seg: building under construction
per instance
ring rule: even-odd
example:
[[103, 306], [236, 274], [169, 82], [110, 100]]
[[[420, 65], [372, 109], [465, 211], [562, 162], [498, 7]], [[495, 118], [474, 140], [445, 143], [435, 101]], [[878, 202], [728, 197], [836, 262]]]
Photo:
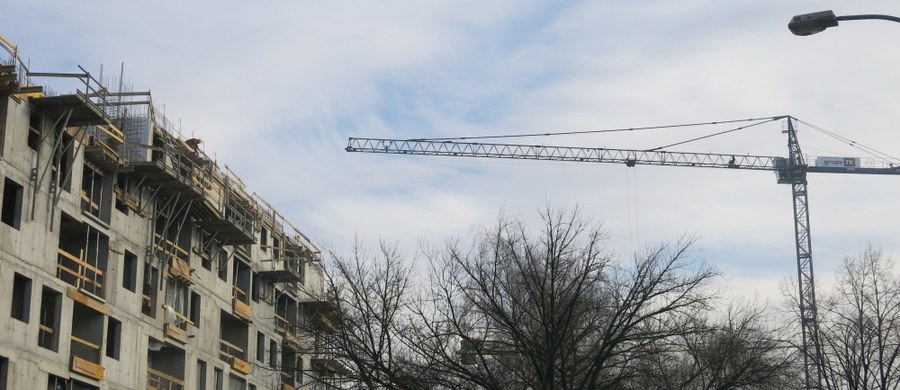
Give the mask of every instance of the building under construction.
[[[7, 331], [0, 334], [0, 389], [212, 389], [327, 389], [340, 370], [321, 342], [332, 328], [330, 306], [324, 297], [319, 250], [282, 215], [255, 193], [249, 192], [239, 178], [205, 154], [192, 139], [185, 140], [156, 107], [149, 92], [123, 91], [120, 75], [115, 89], [79, 67], [75, 73], [43, 73], [31, 71], [19, 57], [18, 48], [0, 36], [0, 186], [0, 289], [0, 320]], [[77, 81], [76, 91], [53, 93], [48, 87], [62, 81]]]

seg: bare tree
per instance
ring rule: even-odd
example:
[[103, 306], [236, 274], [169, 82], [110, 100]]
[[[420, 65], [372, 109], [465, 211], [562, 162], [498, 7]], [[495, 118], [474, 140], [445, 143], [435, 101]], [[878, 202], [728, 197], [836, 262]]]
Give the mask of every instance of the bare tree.
[[756, 309], [744, 308], [730, 310], [721, 324], [705, 320], [713, 313], [715, 296], [707, 285], [718, 274], [707, 264], [694, 257], [694, 238], [684, 238], [675, 243], [648, 247], [628, 263], [620, 263], [606, 247], [604, 229], [580, 217], [577, 211], [555, 211], [548, 208], [543, 214], [539, 232], [534, 232], [522, 220], [501, 216], [495, 226], [481, 228], [468, 248], [453, 240], [441, 249], [423, 248], [423, 259], [430, 264], [430, 277], [416, 285], [410, 268], [393, 248], [382, 244], [380, 256], [367, 256], [359, 248], [349, 257], [335, 256], [329, 271], [329, 288], [337, 302], [340, 318], [333, 345], [352, 373], [349, 385], [370, 389], [527, 389], [542, 390], [651, 388], [655, 373], [668, 372], [679, 388], [741, 389], [774, 386], [787, 368], [787, 356], [779, 353]]
[[796, 364], [798, 351], [788, 340], [788, 329], [772, 326], [773, 318], [760, 304], [742, 301], [728, 303], [721, 320], [715, 320], [705, 317], [697, 319], [700, 331], [684, 335], [681, 340], [663, 340], [656, 353], [648, 357], [643, 363], [645, 368], [638, 380], [642, 389], [775, 389], [797, 388], [799, 375]]
[[329, 262], [326, 269], [326, 292], [334, 307], [335, 330], [325, 335], [326, 348], [335, 354], [334, 358], [347, 367], [343, 378], [344, 388], [389, 389], [422, 389], [416, 382], [414, 373], [418, 366], [409, 363], [411, 357], [403, 342], [403, 334], [409, 332], [404, 314], [412, 292], [411, 270], [395, 246], [381, 241], [377, 255], [364, 251], [361, 241], [357, 240], [352, 253], [348, 256], [328, 249]]
[[850, 389], [897, 389], [900, 385], [900, 317], [900, 283], [892, 271], [893, 261], [878, 250], [870, 248], [854, 257], [847, 257], [838, 270], [836, 290], [825, 296], [820, 305], [820, 336], [826, 361], [826, 371], [833, 388]]

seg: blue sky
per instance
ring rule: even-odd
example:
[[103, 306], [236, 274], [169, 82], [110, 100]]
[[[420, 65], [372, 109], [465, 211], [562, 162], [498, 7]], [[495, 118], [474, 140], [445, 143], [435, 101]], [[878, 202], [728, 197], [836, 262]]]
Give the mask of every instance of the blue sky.
[[[93, 72], [117, 73], [121, 62], [134, 90], [150, 90], [185, 134], [204, 138], [206, 152], [226, 164], [317, 242], [347, 249], [355, 234], [372, 242], [384, 237], [413, 253], [420, 238], [435, 242], [467, 236], [476, 224], [490, 224], [500, 211], [532, 219], [547, 202], [564, 208], [577, 204], [610, 231], [610, 248], [626, 256], [645, 242], [675, 241], [683, 233], [700, 235], [700, 255], [726, 271], [728, 293], [770, 295], [780, 279], [796, 277], [790, 190], [768, 173], [661, 167], [636, 167], [349, 154], [343, 151], [348, 136], [408, 138], [585, 130], [710, 121], [788, 114], [896, 156], [900, 139], [900, 51], [900, 25], [881, 21], [844, 22], [840, 27], [806, 38], [792, 36], [785, 26], [792, 15], [828, 9], [840, 14], [877, 13], [900, 15], [900, 5], [892, 1], [685, 1], [483, 1], [173, 2], [13, 2], [0, 13], [0, 33], [18, 45], [34, 70], [64, 72], [81, 65]], [[900, 177], [810, 175], [810, 207], [814, 254], [819, 281], [830, 282], [835, 263], [871, 244], [900, 259], [900, 243], [896, 238]], [[786, 140], [777, 124], [672, 150], [786, 155]], [[626, 148], [655, 146], [712, 130], [534, 139], [527, 142]], [[857, 152], [801, 126], [799, 136], [805, 153], [856, 156]]]

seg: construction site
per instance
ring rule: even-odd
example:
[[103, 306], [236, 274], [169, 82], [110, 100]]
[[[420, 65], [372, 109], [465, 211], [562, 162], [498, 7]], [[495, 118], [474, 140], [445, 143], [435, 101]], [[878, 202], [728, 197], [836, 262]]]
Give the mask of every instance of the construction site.
[[[341, 369], [321, 343], [333, 328], [332, 311], [324, 291], [319, 248], [261, 196], [248, 190], [239, 177], [198, 148], [199, 139], [185, 137], [162, 113], [150, 93], [123, 88], [122, 78], [106, 80], [79, 67], [73, 72], [34, 72], [21, 58], [19, 48], [0, 35], [0, 175], [2, 182], [0, 237], [0, 311], [6, 332], [0, 335], [0, 389], [86, 390], [91, 389], [275, 389], [282, 390], [331, 388]], [[49, 89], [59, 81], [76, 82], [77, 90], [59, 93]]]

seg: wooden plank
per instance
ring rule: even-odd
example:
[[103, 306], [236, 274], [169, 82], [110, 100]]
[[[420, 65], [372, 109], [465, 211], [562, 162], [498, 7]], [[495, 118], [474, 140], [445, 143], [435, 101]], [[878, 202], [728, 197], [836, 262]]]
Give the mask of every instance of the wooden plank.
[[164, 327], [164, 332], [165, 336], [170, 338], [182, 344], [187, 344], [187, 335], [186, 331], [170, 323], [166, 323]]
[[252, 322], [252, 308], [247, 304], [243, 302], [236, 298], [233, 298], [233, 311], [235, 315], [247, 321], [248, 322]]
[[104, 369], [101, 365], [73, 355], [72, 362], [71, 371], [78, 373], [97, 380], [103, 380], [104, 376]]
[[73, 288], [67, 288], [67, 296], [78, 302], [83, 304], [100, 313], [105, 315], [108, 314], [108, 310], [105, 305], [105, 304]]
[[243, 360], [237, 357], [232, 356], [232, 368], [239, 372], [245, 374], [243, 375], [248, 375], [250, 371], [250, 366], [249, 362]]
[[92, 343], [92, 342], [85, 340], [73, 335], [74, 336], [70, 336], [71, 340], [95, 350], [99, 351], [101, 347], [100, 345]]

